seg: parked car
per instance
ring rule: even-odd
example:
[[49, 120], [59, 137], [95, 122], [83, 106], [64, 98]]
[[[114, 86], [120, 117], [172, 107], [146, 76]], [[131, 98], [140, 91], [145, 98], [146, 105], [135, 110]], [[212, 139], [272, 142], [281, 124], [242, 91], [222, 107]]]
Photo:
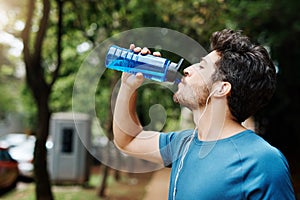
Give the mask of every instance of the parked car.
[[21, 178], [33, 178], [33, 157], [35, 142], [35, 136], [30, 135], [30, 136], [20, 133], [11, 133], [0, 137], [0, 146], [6, 146], [12, 158], [18, 162], [18, 164], [19, 174]]
[[18, 166], [18, 162], [11, 157], [7, 148], [0, 147], [0, 194], [1, 194], [7, 190], [15, 187], [18, 180], [19, 173]]

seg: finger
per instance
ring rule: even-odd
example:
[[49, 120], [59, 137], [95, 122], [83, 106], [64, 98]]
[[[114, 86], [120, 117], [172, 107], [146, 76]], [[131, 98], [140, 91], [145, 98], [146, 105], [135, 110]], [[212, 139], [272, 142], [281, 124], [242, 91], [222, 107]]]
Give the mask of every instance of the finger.
[[139, 53], [141, 51], [141, 47], [135, 47], [133, 50], [134, 52]]
[[144, 47], [141, 51], [142, 54], [151, 54], [151, 52], [148, 48]]
[[143, 74], [141, 72], [137, 72], [139, 73], [136, 73], [136, 77], [139, 78], [143, 77]]
[[161, 57], [161, 53], [156, 51], [157, 52], [153, 52], [153, 55], [156, 56]]
[[127, 73], [128, 72], [123, 72], [121, 77], [122, 77], [123, 80], [128, 78], [131, 74]]
[[135, 46], [134, 44], [130, 44], [130, 50], [132, 50], [136, 47]]
[[139, 71], [136, 75], [136, 80], [137, 78], [138, 82], [142, 82], [144, 78], [142, 73], [140, 72]]

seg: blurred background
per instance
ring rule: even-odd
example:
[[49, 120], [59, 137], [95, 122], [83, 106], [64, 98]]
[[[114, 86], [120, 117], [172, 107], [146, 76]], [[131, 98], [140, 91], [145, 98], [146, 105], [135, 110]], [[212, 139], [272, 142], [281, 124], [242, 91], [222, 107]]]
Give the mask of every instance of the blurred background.
[[[270, 104], [263, 110], [253, 117], [257, 133], [283, 152], [287, 158], [290, 165], [295, 192], [300, 193], [300, 138], [298, 126], [300, 119], [300, 63], [300, 38], [300, 1], [296, 0], [281, 1], [277, 0], [186, 0], [182, 1], [166, 0], [104, 0], [100, 1], [92, 0], [81, 1], [77, 0], [0, 0], [0, 142], [0, 173], [0, 186], [4, 190], [19, 187], [19, 182], [30, 184], [29, 192], [32, 199], [64, 199], [59, 193], [47, 170], [51, 161], [45, 159], [53, 144], [49, 135], [51, 117], [53, 113], [72, 111], [72, 95], [75, 77], [80, 65], [91, 51], [104, 40], [123, 31], [141, 27], [164, 27], [184, 33], [198, 42], [209, 51], [209, 37], [215, 31], [228, 28], [241, 30], [255, 42], [263, 45], [268, 49], [277, 68], [277, 90]], [[95, 199], [107, 198], [114, 199], [142, 199], [152, 173], [138, 174], [129, 174], [111, 169], [89, 155], [88, 175], [86, 180], [80, 183], [88, 191], [79, 190], [83, 195], [82, 199], [88, 195], [83, 192], [93, 193]], [[110, 107], [111, 93], [120, 76], [118, 72], [107, 70], [101, 78], [101, 84], [97, 88], [95, 95], [97, 119], [90, 119], [91, 148], [97, 153], [105, 152], [108, 141], [112, 139], [111, 124], [112, 113]], [[164, 88], [143, 87], [139, 95], [138, 113], [144, 125], [149, 123], [148, 111], [152, 104], [160, 103], [167, 112], [168, 119], [163, 128], [166, 131], [180, 129], [181, 108], [172, 102], [172, 93]], [[73, 136], [71, 129], [64, 129], [65, 143]], [[99, 122], [103, 128], [101, 133], [93, 131], [95, 121]], [[17, 134], [18, 139], [8, 140], [10, 133]], [[13, 190], [3, 195], [15, 195], [19, 190]], [[69, 196], [74, 188], [65, 188]], [[20, 159], [17, 155], [18, 147], [22, 151]], [[165, 56], [177, 57], [166, 52]], [[71, 151], [72, 146], [64, 150]], [[139, 191], [132, 190], [133, 186]]]

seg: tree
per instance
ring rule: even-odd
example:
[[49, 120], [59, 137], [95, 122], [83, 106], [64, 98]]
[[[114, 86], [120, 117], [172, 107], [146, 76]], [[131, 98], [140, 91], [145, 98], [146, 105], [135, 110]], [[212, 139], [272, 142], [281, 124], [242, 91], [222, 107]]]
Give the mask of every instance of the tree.
[[48, 26], [51, 4], [50, 0], [43, 0], [40, 5], [42, 6], [43, 10], [41, 18], [39, 20], [39, 30], [35, 33], [31, 32], [35, 17], [34, 13], [38, 2], [34, 0], [28, 0], [27, 9], [28, 7], [25, 27], [22, 33], [22, 37], [24, 46], [23, 52], [26, 71], [26, 82], [31, 91], [37, 107], [37, 117], [36, 142], [34, 152], [34, 167], [36, 187], [36, 199], [50, 200], [53, 199], [49, 177], [47, 170], [47, 152], [45, 144], [47, 140], [49, 129], [49, 121], [51, 113], [49, 106], [49, 97], [51, 93], [51, 90], [58, 76], [61, 62], [61, 56], [62, 18], [62, 8], [63, 4], [61, 0], [57, 0], [58, 13], [57, 32], [57, 64], [55, 69], [51, 75], [51, 79], [48, 83], [46, 71], [44, 67], [42, 54], [43, 50], [43, 44]]

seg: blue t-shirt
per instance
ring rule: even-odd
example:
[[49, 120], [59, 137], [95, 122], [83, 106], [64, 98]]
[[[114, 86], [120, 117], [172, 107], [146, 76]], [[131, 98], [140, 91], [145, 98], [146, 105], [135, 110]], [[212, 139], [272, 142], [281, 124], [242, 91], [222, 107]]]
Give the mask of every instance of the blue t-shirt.
[[[272, 146], [259, 136], [249, 129], [231, 137], [215, 141], [204, 142], [199, 140], [196, 133], [185, 156], [182, 168], [178, 176], [176, 191], [176, 200], [230, 200], [251, 199], [260, 200], [264, 199], [279, 200], [290, 200], [295, 198], [290, 176], [289, 167], [287, 161], [281, 152]], [[160, 150], [165, 166], [172, 167], [169, 192], [169, 199], [173, 199], [174, 183], [180, 162], [182, 153], [193, 134], [193, 129], [180, 132], [172, 132], [167, 134], [161, 133], [159, 142]]]

